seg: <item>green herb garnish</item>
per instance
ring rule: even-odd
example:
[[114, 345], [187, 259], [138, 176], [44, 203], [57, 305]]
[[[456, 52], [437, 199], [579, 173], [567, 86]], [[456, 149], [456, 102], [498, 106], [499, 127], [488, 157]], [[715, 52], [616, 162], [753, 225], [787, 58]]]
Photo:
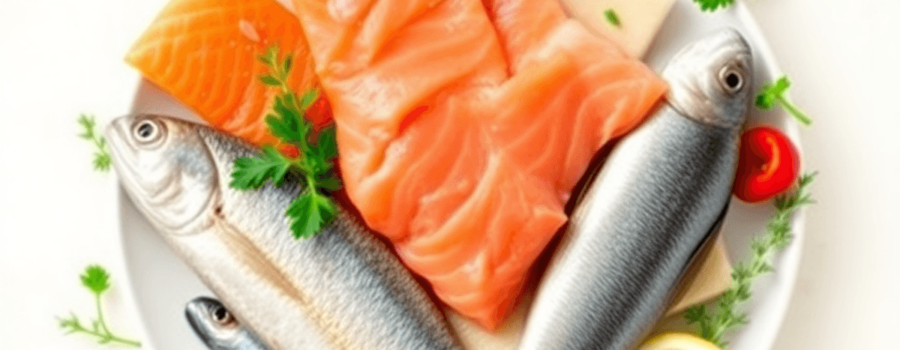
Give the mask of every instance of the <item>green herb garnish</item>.
[[612, 9], [607, 9], [604, 13], [605, 16], [607, 21], [612, 25], [616, 27], [620, 27], [621, 25], [619, 18], [616, 12]]
[[286, 211], [286, 216], [292, 220], [291, 228], [295, 238], [307, 238], [315, 236], [326, 225], [334, 219], [337, 209], [336, 203], [325, 193], [341, 189], [341, 184], [333, 169], [333, 160], [337, 154], [334, 126], [329, 126], [316, 134], [312, 126], [305, 117], [307, 109], [319, 98], [316, 90], [309, 91], [300, 96], [293, 92], [287, 82], [292, 63], [292, 56], [288, 55], [279, 63], [277, 47], [273, 47], [257, 59], [269, 68], [270, 72], [259, 77], [263, 84], [279, 89], [280, 94], [275, 97], [272, 113], [265, 118], [270, 132], [282, 142], [297, 147], [300, 154], [297, 158], [284, 157], [273, 145], [266, 145], [260, 154], [254, 157], [237, 159], [234, 164], [231, 186], [237, 189], [257, 189], [269, 182], [276, 186], [281, 186], [293, 178], [299, 178], [305, 187], [304, 191], [290, 204]]
[[780, 106], [804, 125], [808, 126], [812, 124], [811, 118], [801, 110], [787, 98], [786, 94], [791, 85], [790, 79], [786, 76], [782, 76], [773, 83], [764, 85], [757, 96], [756, 102], [756, 106], [764, 110], [772, 110], [776, 105]]
[[86, 327], [82, 324], [74, 313], [68, 318], [63, 318], [59, 319], [59, 326], [69, 334], [76, 333], [83, 333], [97, 338], [98, 343], [103, 344], [118, 344], [133, 347], [140, 347], [141, 343], [137, 341], [120, 337], [113, 334], [107, 325], [103, 316], [101, 301], [101, 295], [110, 289], [109, 276], [105, 269], [98, 265], [92, 265], [87, 267], [85, 272], [80, 277], [83, 286], [89, 290], [94, 295], [95, 299], [97, 314], [97, 318], [91, 322], [91, 328]]
[[702, 11], [708, 12], [712, 12], [717, 10], [721, 8], [723, 9], [731, 6], [734, 4], [734, 0], [694, 0], [700, 7]]
[[775, 270], [770, 262], [772, 256], [775, 252], [783, 250], [791, 243], [793, 237], [791, 222], [792, 214], [802, 207], [811, 204], [813, 200], [807, 189], [814, 179], [815, 174], [805, 174], [799, 178], [797, 190], [791, 194], [778, 197], [775, 201], [776, 213], [767, 226], [767, 234], [753, 239], [751, 246], [752, 257], [749, 263], [745, 262], [737, 263], [732, 272], [732, 284], [726, 292], [716, 300], [714, 310], [703, 305], [694, 306], [685, 312], [684, 317], [689, 324], [697, 324], [700, 336], [722, 348], [726, 347], [727, 343], [724, 338], [726, 332], [747, 323], [749, 318], [746, 313], [737, 310], [737, 305], [750, 299], [752, 282], [760, 276]]
[[106, 172], [110, 169], [112, 161], [106, 142], [106, 140], [103, 136], [96, 132], [96, 124], [94, 116], [90, 116], [82, 113], [77, 121], [84, 129], [83, 133], [78, 136], [93, 143], [96, 149], [94, 155], [93, 165], [96, 171]]

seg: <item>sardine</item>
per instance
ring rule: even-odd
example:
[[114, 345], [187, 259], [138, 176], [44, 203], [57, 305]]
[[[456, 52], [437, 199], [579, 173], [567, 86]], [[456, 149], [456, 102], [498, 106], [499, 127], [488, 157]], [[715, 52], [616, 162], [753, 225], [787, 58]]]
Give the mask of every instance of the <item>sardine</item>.
[[242, 323], [272, 349], [453, 349], [460, 348], [442, 314], [390, 249], [345, 209], [339, 209], [336, 220], [315, 238], [296, 240], [292, 236], [284, 210], [302, 189], [292, 185], [276, 187], [269, 184], [256, 191], [235, 190], [229, 186], [235, 159], [256, 154], [258, 150], [237, 139], [201, 125], [163, 116], [139, 115], [118, 118], [106, 129], [117, 173], [128, 195], [172, 248]]
[[667, 102], [641, 126], [618, 143], [577, 205], [569, 225], [542, 278], [529, 314], [520, 349], [584, 349], [625, 350], [636, 344], [663, 313], [693, 258], [717, 228], [727, 208], [737, 164], [740, 132], [745, 122], [751, 86], [752, 58], [749, 46], [739, 33], [729, 28], [684, 48], [668, 64], [662, 74], [671, 86]]
[[241, 325], [225, 307], [218, 300], [206, 297], [198, 297], [189, 302], [185, 309], [185, 315], [190, 325], [200, 340], [211, 350], [270, 350], [254, 333]]

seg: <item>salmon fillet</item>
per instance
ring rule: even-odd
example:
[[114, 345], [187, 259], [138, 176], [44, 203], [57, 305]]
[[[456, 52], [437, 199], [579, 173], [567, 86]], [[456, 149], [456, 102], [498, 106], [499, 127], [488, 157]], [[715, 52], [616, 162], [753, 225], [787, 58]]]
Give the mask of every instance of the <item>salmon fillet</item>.
[[531, 265], [567, 219], [563, 206], [597, 149], [637, 127], [666, 91], [666, 85], [639, 61], [626, 58], [611, 42], [590, 35], [580, 24], [567, 18], [555, 0], [294, 0], [321, 84], [332, 105], [335, 118], [343, 179], [349, 196], [368, 224], [391, 240], [407, 267], [427, 279], [442, 302], [491, 330], [501, 323], [522, 290]]
[[[258, 145], [276, 143], [277, 139], [270, 134], [264, 121], [277, 91], [259, 83], [258, 77], [268, 69], [257, 61], [257, 57], [266, 51], [271, 44], [282, 48], [282, 54], [293, 54], [294, 62], [289, 82], [296, 91], [304, 91], [318, 86], [311, 59], [298, 18], [272, 0], [172, 0], [162, 11], [126, 55], [126, 61], [140, 71], [144, 77], [175, 97], [213, 126]], [[313, 122], [320, 125], [330, 122], [331, 111], [326, 99], [321, 98], [307, 114]]]

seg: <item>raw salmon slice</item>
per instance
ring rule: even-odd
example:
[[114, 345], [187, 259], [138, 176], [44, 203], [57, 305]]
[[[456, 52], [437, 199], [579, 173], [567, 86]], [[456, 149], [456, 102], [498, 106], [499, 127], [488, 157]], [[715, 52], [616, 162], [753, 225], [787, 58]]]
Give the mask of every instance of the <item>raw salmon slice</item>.
[[572, 189], [599, 148], [636, 127], [666, 92], [666, 85], [639, 61], [626, 58], [611, 42], [590, 35], [579, 23], [566, 18], [556, 0], [477, 1], [473, 0], [294, 0], [323, 87], [334, 108], [343, 180], [350, 197], [369, 225], [389, 238], [406, 265], [429, 281], [439, 298], [456, 310], [492, 330], [500, 324], [515, 302], [533, 262], [567, 219], [563, 209]]
[[[191, 108], [211, 125], [258, 145], [276, 143], [276, 139], [268, 132], [264, 119], [274, 98], [275, 91], [261, 84], [257, 78], [268, 69], [256, 59], [272, 44], [278, 45], [284, 55], [290, 51], [294, 56], [292, 73], [288, 82], [299, 92], [316, 87], [317, 83], [302, 30], [296, 17], [272, 0], [173, 0], [163, 10], [126, 56], [126, 61], [140, 71], [143, 76], [166, 91]], [[310, 118], [319, 125], [330, 121], [330, 107], [323, 97], [310, 111]]]

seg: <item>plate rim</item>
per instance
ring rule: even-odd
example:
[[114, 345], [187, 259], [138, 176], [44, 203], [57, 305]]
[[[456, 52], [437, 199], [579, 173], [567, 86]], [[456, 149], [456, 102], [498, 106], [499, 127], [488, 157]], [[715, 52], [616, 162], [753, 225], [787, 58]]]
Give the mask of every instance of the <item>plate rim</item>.
[[[783, 285], [781, 296], [766, 303], [772, 303], [777, 317], [766, 324], [766, 328], [775, 329], [765, 333], [772, 335], [764, 342], [767, 349], [771, 348], [779, 337], [791, 301], [794, 297], [802, 257], [803, 245], [806, 228], [806, 216], [807, 208], [800, 208], [792, 217], [792, 227], [793, 239], [790, 246], [784, 250], [775, 254], [777, 272], [766, 276]], [[119, 206], [113, 220], [117, 231], [115, 244], [118, 248], [117, 257], [124, 267], [125, 275], [117, 277], [120, 281], [119, 286], [125, 304], [133, 310], [143, 346], [153, 349], [157, 348], [154, 343], [145, 320], [147, 316], [139, 305], [132, 275], [136, 272], [135, 262], [127, 257], [125, 232], [122, 228], [122, 207], [128, 199], [124, 189], [118, 179], [118, 175], [115, 175], [117, 186], [114, 199]], [[745, 27], [744, 30], [751, 36], [756, 39], [754, 55], [758, 55], [766, 67], [775, 75], [783, 74], [769, 43], [754, 17], [743, 0], [738, 0], [733, 7], [724, 11], [734, 11], [734, 14]], [[794, 123], [788, 122], [783, 130], [794, 143], [801, 155], [801, 165], [805, 159], [799, 127]], [[136, 84], [135, 97], [142, 85], [151, 83], [142, 77]], [[742, 330], [734, 335], [742, 334]], [[134, 111], [133, 104], [130, 113]]]

